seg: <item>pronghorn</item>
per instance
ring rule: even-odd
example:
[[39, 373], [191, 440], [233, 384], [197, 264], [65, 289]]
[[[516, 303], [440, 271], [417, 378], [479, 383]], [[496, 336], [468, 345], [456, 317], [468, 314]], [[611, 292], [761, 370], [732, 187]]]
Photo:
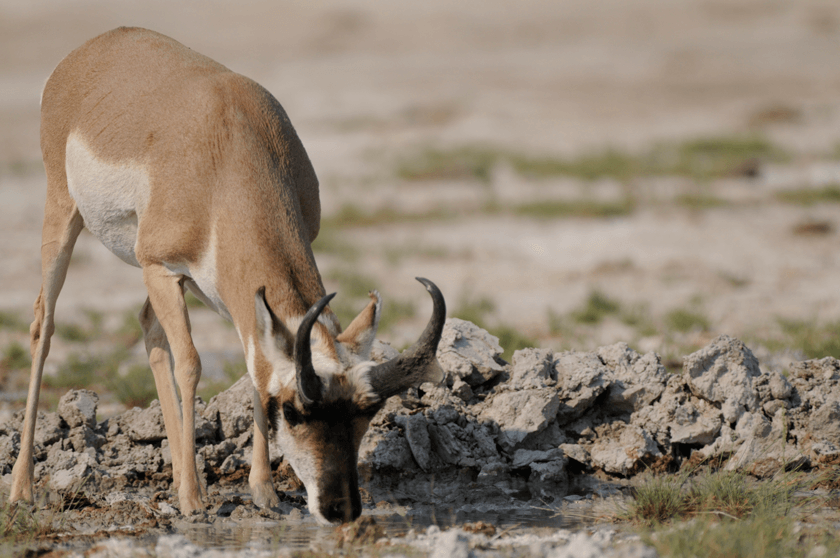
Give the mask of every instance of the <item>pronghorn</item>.
[[267, 441], [272, 431], [307, 491], [309, 511], [322, 523], [352, 520], [361, 514], [357, 472], [357, 451], [370, 420], [387, 398], [423, 380], [441, 378], [435, 355], [445, 318], [445, 302], [432, 282], [418, 278], [433, 298], [433, 316], [417, 343], [393, 360], [377, 365], [369, 358], [380, 316], [381, 301], [377, 293], [343, 333], [332, 311], [310, 246], [321, 226], [318, 181], [301, 142], [280, 103], [261, 86], [165, 36], [144, 29], [118, 28], [92, 39], [68, 55], [50, 75], [41, 97], [41, 145], [47, 180], [42, 246], [42, 284], [30, 330], [33, 361], [19, 456], [13, 470], [10, 501], [33, 499], [33, 440], [41, 379], [54, 328], [54, 311], [77, 237], [84, 226], [124, 262], [141, 268], [149, 296], [139, 315], [172, 453], [173, 482], [184, 515], [204, 508], [195, 462], [195, 394], [201, 369], [184, 300], [185, 288], [236, 326], [254, 388], [253, 457], [249, 480], [254, 502], [263, 508], [280, 503], [272, 484]]

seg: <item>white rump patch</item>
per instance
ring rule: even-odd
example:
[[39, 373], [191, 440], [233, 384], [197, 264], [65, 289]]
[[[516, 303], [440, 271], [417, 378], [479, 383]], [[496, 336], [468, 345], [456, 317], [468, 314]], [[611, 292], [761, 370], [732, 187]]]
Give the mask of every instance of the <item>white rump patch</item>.
[[69, 135], [66, 146], [66, 159], [65, 166], [69, 192], [75, 201], [89, 231], [113, 253], [126, 263], [140, 267], [135, 254], [138, 219], [147, 206], [150, 187], [149, 173], [143, 166], [131, 161], [126, 161], [116, 164], [99, 159], [87, 145], [79, 134], [74, 132]]

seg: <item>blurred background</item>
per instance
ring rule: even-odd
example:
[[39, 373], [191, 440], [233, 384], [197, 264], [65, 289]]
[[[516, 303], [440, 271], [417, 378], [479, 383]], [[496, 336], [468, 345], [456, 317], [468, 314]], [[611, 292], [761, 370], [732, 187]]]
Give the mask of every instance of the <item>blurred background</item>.
[[[529, 346], [584, 350], [623, 340], [640, 352], [657, 351], [671, 370], [678, 371], [683, 357], [723, 332], [743, 339], [766, 367], [785, 368], [792, 360], [840, 353], [840, 4], [832, 0], [536, 0], [524, 2], [251, 1], [114, 2], [73, 0], [0, 0], [0, 414], [23, 408], [29, 363], [27, 328], [40, 281], [40, 234], [45, 183], [38, 142], [40, 90], [53, 68], [70, 51], [101, 32], [122, 25], [147, 27], [161, 32], [261, 83], [281, 101], [304, 143], [321, 182], [322, 232], [313, 247], [328, 290], [340, 293], [333, 305], [345, 325], [365, 304], [367, 290], [378, 289], [386, 300], [380, 337], [399, 348], [416, 339], [431, 311], [428, 297], [414, 276], [429, 277], [445, 292], [450, 315], [472, 320], [499, 336], [508, 361], [516, 349]], [[44, 406], [51, 407], [67, 387], [93, 386], [104, 398], [103, 414], [155, 398], [136, 315], [146, 296], [139, 270], [122, 263], [85, 232], [79, 241], [57, 311], [58, 330], [48, 362]], [[230, 326], [195, 300], [190, 302], [194, 336], [204, 362], [203, 395], [209, 397], [244, 372], [238, 337]]]

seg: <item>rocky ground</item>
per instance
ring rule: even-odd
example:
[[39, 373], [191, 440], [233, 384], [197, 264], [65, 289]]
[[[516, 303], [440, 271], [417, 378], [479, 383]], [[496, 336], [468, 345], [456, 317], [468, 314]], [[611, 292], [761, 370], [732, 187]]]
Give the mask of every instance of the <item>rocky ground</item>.
[[[458, 556], [461, 547], [492, 556], [498, 548], [513, 547], [516, 555], [589, 556], [591, 552], [628, 556], [656, 556], [654, 549], [641, 547], [637, 535], [602, 524], [586, 531], [562, 529], [575, 516], [581, 524], [595, 524], [598, 516], [616, 519], [639, 474], [672, 473], [711, 462], [764, 479], [792, 469], [818, 472], [837, 464], [840, 453], [840, 434], [838, 430], [840, 361], [830, 358], [800, 362], [786, 375], [762, 369], [750, 349], [738, 340], [723, 335], [684, 359], [682, 374], [669, 374], [656, 353], [639, 354], [622, 342], [590, 352], [527, 349], [515, 352], [511, 364], [502, 360], [498, 339], [468, 321], [448, 319], [437, 357], [448, 378], [440, 385], [426, 384], [391, 399], [374, 419], [359, 452], [366, 522], [306, 542], [316, 548], [362, 540], [410, 547], [440, 555]], [[36, 434], [36, 481], [38, 492], [62, 504], [49, 544], [70, 550], [93, 546], [95, 555], [124, 555], [127, 546], [136, 555], [186, 555], [206, 545], [225, 551], [250, 547], [260, 557], [294, 545], [275, 533], [312, 530], [300, 484], [283, 460], [282, 448], [272, 447], [272, 461], [283, 500], [278, 508], [259, 511], [250, 501], [246, 484], [252, 433], [251, 381], [246, 375], [228, 390], [197, 406], [198, 465], [208, 490], [208, 511], [184, 518], [178, 511], [177, 497], [170, 491], [171, 461], [158, 402], [97, 422], [98, 395], [88, 390], [72, 390], [61, 398], [56, 412], [40, 413]], [[0, 428], [0, 471], [6, 484], [19, 447], [22, 412]], [[388, 344], [379, 343], [376, 353], [384, 359], [396, 353]], [[97, 543], [101, 537], [131, 536], [136, 541]], [[226, 541], [224, 533], [248, 524], [247, 532]]]

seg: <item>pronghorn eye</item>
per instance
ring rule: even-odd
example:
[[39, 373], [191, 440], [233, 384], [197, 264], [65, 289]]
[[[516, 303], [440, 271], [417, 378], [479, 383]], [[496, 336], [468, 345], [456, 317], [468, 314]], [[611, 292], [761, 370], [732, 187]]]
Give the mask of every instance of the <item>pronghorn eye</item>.
[[293, 405], [287, 402], [283, 404], [282, 408], [284, 418], [289, 425], [289, 426], [293, 427], [301, 423], [303, 419], [300, 413], [295, 409]]

